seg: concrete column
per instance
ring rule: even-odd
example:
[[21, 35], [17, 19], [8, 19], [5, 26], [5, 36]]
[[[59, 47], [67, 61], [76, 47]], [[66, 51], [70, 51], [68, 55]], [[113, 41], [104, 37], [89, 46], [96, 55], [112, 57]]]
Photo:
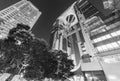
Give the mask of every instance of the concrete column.
[[[92, 56], [95, 56], [93, 55], [97, 52], [96, 51], [93, 45], [88, 32], [86, 26], [84, 24], [85, 19], [83, 15], [81, 13], [82, 21], [79, 22], [81, 26], [82, 31], [85, 41], [85, 46], [88, 53]], [[80, 16], [80, 15], [79, 14], [79, 16]]]

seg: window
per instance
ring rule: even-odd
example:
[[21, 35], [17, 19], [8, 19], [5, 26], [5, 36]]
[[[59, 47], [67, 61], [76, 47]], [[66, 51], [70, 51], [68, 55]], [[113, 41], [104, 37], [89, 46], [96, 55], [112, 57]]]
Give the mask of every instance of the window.
[[100, 30], [103, 32], [107, 31], [103, 28], [103, 29]]
[[120, 44], [120, 41], [117, 42]]
[[93, 42], [96, 43], [110, 38], [113, 36], [114, 37], [120, 35], [120, 31], [116, 31], [118, 32], [114, 32], [110, 34], [108, 34], [104, 36], [94, 39]]
[[[111, 50], [119, 47], [119, 45], [118, 46], [117, 42], [113, 42], [113, 43], [108, 44], [96, 47], [99, 53], [100, 52]], [[118, 42], [120, 45], [120, 41], [118, 41]]]
[[115, 42], [113, 43], [111, 43], [114, 48], [118, 48], [120, 46]]
[[98, 38], [96, 39], [98, 42], [102, 40], [101, 38]]
[[94, 39], [93, 41], [94, 43], [98, 42], [97, 39]]
[[101, 37], [93, 40], [94, 42], [95, 43], [103, 40], [102, 39]]
[[97, 49], [100, 53], [101, 52], [103, 51], [102, 47], [97, 47]]
[[116, 32], [118, 36], [119, 35], [120, 35], [120, 30]]
[[103, 50], [103, 51], [107, 51], [108, 49], [106, 45], [102, 45], [104, 46], [101, 46]]
[[106, 36], [102, 36], [101, 39], [103, 40], [107, 39]]
[[106, 35], [105, 35], [107, 39], [111, 38], [110, 34]]
[[113, 37], [118, 35], [115, 33], [117, 32], [114, 32], [110, 34], [113, 36]]
[[113, 48], [112, 44], [107, 44], [106, 46], [109, 50], [112, 49], [113, 49]]

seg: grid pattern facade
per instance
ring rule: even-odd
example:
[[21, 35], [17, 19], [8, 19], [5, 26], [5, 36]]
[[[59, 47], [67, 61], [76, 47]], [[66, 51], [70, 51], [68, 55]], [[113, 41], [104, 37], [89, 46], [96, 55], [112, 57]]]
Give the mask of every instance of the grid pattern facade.
[[4, 37], [2, 38], [6, 37], [9, 30], [10, 29], [16, 26], [18, 22], [19, 23], [20, 23], [30, 26], [31, 30], [34, 24], [35, 24], [39, 17], [40, 17], [41, 13], [30, 1], [24, 0], [22, 0], [12, 5], [7, 8], [4, 9], [0, 11], [0, 30], [1, 28], [0, 32], [1, 30], [0, 34], [1, 33], [0, 37]]
[[[109, 75], [109, 74], [113, 74], [118, 77], [119, 77], [119, 72], [118, 72], [120, 65], [119, 67], [120, 61], [120, 14], [119, 14], [120, 12], [118, 11], [113, 12], [106, 16], [101, 13], [97, 8], [90, 3], [90, 0], [81, 0], [78, 2], [76, 2], [75, 6], [76, 14], [78, 18], [79, 22], [75, 25], [71, 27], [68, 27], [68, 29], [58, 30], [59, 33], [56, 33], [54, 37], [53, 48], [57, 49], [58, 50], [63, 50], [63, 51], [68, 53], [69, 58], [74, 60], [75, 67], [74, 71], [82, 71], [83, 73], [82, 77], [83, 76], [85, 81], [89, 81], [90, 79], [90, 77], [86, 75], [89, 75], [95, 77], [97, 77], [97, 79], [91, 78], [96, 81], [96, 80], [105, 81], [110, 78]], [[116, 68], [111, 70], [110, 68]], [[114, 74], [115, 72], [116, 70], [116, 74]], [[78, 80], [74, 80], [72, 81], [76, 81]], [[61, 34], [60, 36], [58, 35]], [[112, 81], [114, 80], [109, 80]], [[78, 81], [80, 81], [79, 79]]]

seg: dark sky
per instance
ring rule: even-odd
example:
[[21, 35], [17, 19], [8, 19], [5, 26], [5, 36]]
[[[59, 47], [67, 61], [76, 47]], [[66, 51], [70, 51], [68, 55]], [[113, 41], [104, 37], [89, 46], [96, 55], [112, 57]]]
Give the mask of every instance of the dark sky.
[[[31, 1], [38, 9], [39, 7], [39, 9], [42, 13], [42, 14], [37, 22], [34, 26], [32, 30], [34, 34], [38, 37], [43, 38], [48, 41], [49, 41], [50, 31], [52, 27], [52, 25], [57, 17], [61, 14], [75, 1], [77, 0], [28, 0]], [[0, 0], [0, 10], [1, 10], [21, 0]]]

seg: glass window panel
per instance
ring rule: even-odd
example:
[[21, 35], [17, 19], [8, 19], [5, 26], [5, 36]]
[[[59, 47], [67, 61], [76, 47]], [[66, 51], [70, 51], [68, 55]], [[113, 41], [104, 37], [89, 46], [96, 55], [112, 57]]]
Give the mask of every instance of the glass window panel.
[[107, 39], [112, 37], [110, 36], [109, 34], [107, 37], [105, 36], [100, 37], [93, 40], [93, 42], [96, 42], [94, 43]]
[[99, 33], [103, 32], [101, 31], [103, 30], [99, 30]]
[[114, 48], [113, 47], [111, 44], [107, 44], [106, 46], [109, 50]]
[[94, 43], [98, 42], [97, 39], [94, 39], [93, 41]]
[[108, 39], [104, 36], [102, 36], [101, 39], [103, 40]]
[[104, 51], [107, 51], [109, 49], [105, 46], [107, 45], [102, 45], [104, 46], [101, 46]]
[[97, 50], [100, 52], [104, 50], [100, 47], [102, 46], [98, 47], [97, 46]]
[[105, 32], [107, 30], [103, 29], [100, 29], [103, 31], [101, 32]]
[[105, 35], [107, 39], [111, 38], [110, 34], [106, 35]]
[[120, 41], [117, 42], [120, 44]]
[[114, 32], [110, 34], [113, 36], [117, 36], [116, 32]]
[[115, 42], [113, 43], [111, 43], [114, 48], [118, 48], [120, 46]]
[[97, 38], [97, 40], [98, 42], [103, 40], [102, 39], [101, 37], [99, 38]]
[[120, 30], [116, 32], [118, 36], [119, 35], [120, 35]]

